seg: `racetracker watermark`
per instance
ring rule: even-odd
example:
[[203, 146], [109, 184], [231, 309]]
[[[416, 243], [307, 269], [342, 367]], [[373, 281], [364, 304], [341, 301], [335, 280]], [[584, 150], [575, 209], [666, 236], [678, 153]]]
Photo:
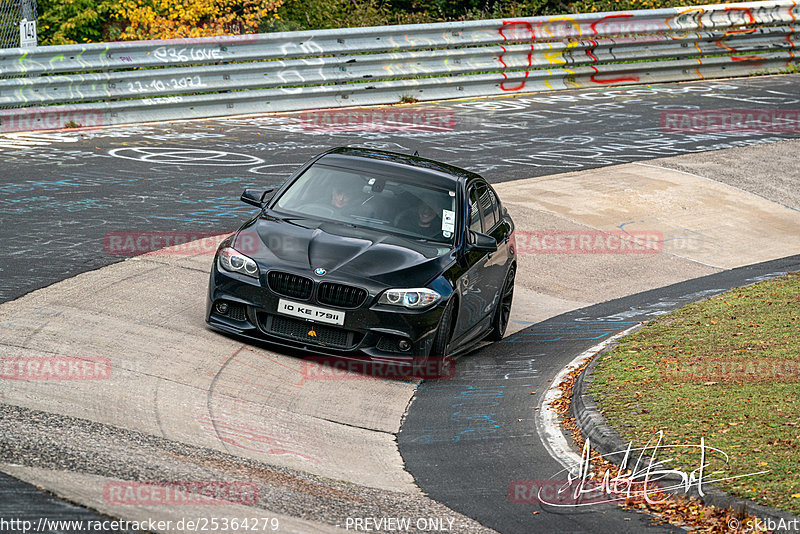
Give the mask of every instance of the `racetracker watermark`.
[[663, 235], [657, 231], [626, 231], [620, 230], [612, 231], [590, 230], [516, 230], [514, 234], [516, 253], [521, 254], [656, 254], [661, 252], [663, 248]]
[[0, 379], [7, 380], [36, 381], [74, 380], [104, 380], [110, 378], [112, 366], [109, 358], [99, 357], [82, 357], [48, 356], [46, 357], [1, 357], [0, 362]]
[[[203, 232], [108, 232], [104, 238], [104, 249], [107, 254], [122, 256], [133, 256], [148, 253], [159, 255], [214, 255], [221, 240], [227, 234]], [[245, 254], [257, 252], [259, 245], [259, 238], [255, 232], [244, 231], [239, 233], [236, 240], [236, 249], [240, 252]]]
[[748, 359], [716, 358], [701, 358], [689, 361], [675, 360], [663, 360], [658, 364], [663, 377], [668, 380], [687, 382], [764, 382], [768, 381], [791, 382], [800, 382], [800, 360]]
[[142, 482], [114, 481], [106, 484], [104, 488], [104, 502], [111, 505], [151, 506], [158, 505], [226, 505], [230, 504], [253, 505], [257, 503], [259, 499], [258, 487], [255, 483], [240, 482], [191, 481], [179, 482]]
[[165, 520], [149, 518], [136, 521], [109, 519], [86, 520], [82, 519], [51, 519], [47, 517], [39, 517], [37, 521], [15, 518], [7, 519], [0, 515], [0, 532], [12, 534], [16, 533], [25, 534], [32, 532], [105, 532], [202, 532], [277, 531], [280, 527], [280, 520], [276, 517], [250, 516], [242, 518], [234, 517], [195, 517]]
[[82, 127], [91, 128], [103, 126], [103, 113], [98, 110], [71, 109], [67, 108], [56, 110], [41, 107], [37, 108], [6, 110], [0, 111], [0, 132], [5, 133], [49, 129], [78, 128]]
[[366, 109], [356, 112], [352, 111], [324, 110], [303, 112], [298, 116], [302, 121], [304, 130], [312, 132], [430, 132], [453, 131], [456, 125], [456, 116], [451, 109], [423, 108], [415, 108]]
[[628, 481], [624, 483], [598, 482], [579, 479], [565, 480], [550, 480], [520, 480], [511, 482], [508, 488], [508, 497], [511, 502], [517, 504], [547, 504], [561, 506], [581, 506], [605, 503], [621, 499], [661, 495], [661, 485], [654, 481]]
[[455, 375], [455, 361], [449, 357], [418, 357], [410, 358], [406, 361], [372, 361], [348, 360], [334, 357], [318, 356], [312, 356], [301, 362], [300, 372], [302, 376], [301, 381], [310, 380], [348, 380], [371, 379], [385, 379], [406, 380], [410, 379], [443, 380], [452, 379]]
[[729, 132], [795, 133], [800, 132], [800, 110], [760, 109], [701, 109], [699, 110], [671, 110], [662, 112], [660, 116], [660, 126], [663, 131], [671, 133], [720, 133]]

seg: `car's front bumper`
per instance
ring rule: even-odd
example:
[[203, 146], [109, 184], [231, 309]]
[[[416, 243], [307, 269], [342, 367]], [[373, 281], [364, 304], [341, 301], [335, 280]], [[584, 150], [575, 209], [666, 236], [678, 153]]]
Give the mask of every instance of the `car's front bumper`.
[[[429, 355], [444, 308], [444, 302], [422, 311], [376, 304], [377, 294], [372, 289], [364, 305], [354, 309], [338, 309], [313, 301], [296, 301], [301, 305], [306, 304], [345, 312], [344, 325], [338, 326], [285, 315], [277, 312], [279, 299], [293, 301], [292, 297], [280, 296], [269, 289], [263, 281], [220, 271], [215, 263], [210, 276], [206, 315], [207, 324], [218, 330], [253, 340], [266, 341], [312, 353], [335, 356], [367, 358], [371, 360], [405, 361]], [[217, 311], [216, 304], [223, 301], [228, 304], [228, 311], [224, 314]], [[401, 350], [401, 339], [409, 344], [408, 350]]]

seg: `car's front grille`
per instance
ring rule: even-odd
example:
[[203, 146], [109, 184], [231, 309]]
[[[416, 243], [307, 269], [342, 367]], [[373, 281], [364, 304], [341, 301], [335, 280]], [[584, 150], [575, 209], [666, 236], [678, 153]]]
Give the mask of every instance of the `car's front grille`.
[[310, 278], [278, 271], [271, 271], [268, 275], [268, 284], [270, 289], [276, 293], [288, 297], [300, 299], [308, 299], [311, 295], [313, 286], [313, 282]]
[[351, 286], [335, 283], [325, 282], [320, 285], [317, 294], [317, 301], [323, 304], [337, 307], [350, 308], [361, 306], [367, 297], [367, 291], [363, 289]]
[[343, 329], [295, 319], [278, 315], [265, 315], [263, 319], [262, 326], [265, 332], [295, 339], [300, 341], [337, 348], [348, 349], [356, 345], [361, 335], [356, 332]]

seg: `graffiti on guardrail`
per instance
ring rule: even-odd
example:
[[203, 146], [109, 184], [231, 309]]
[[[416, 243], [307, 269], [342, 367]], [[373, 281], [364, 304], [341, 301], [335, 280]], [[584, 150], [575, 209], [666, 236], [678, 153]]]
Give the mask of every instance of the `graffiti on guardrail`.
[[180, 63], [185, 63], [191, 61], [224, 60], [222, 52], [219, 48], [186, 48], [164, 47], [159, 47], [153, 52], [153, 56], [158, 60], [165, 63], [175, 62]]
[[[503, 43], [530, 42], [526, 63], [516, 60], [504, 46], [497, 60], [502, 66], [503, 81], [498, 86], [503, 91], [510, 92], [603, 85], [615, 85], [640, 82], [645, 77], [652, 77], [650, 72], [639, 72], [635, 65], [625, 67], [618, 65], [609, 69], [603, 64], [632, 59], [639, 63], [646, 62], [646, 54], [657, 55], [664, 52], [664, 58], [685, 56], [679, 49], [688, 45], [675, 42], [685, 38], [700, 54], [745, 53], [726, 58], [734, 62], [748, 62], [752, 69], [766, 67], [764, 56], [746, 53], [764, 49], [757, 44], [760, 37], [755, 27], [770, 19], [794, 22], [796, 15], [796, 5], [771, 5], [767, 7], [763, 5], [729, 7], [711, 6], [680, 9], [670, 16], [658, 18], [655, 13], [644, 11], [611, 13], [594, 20], [589, 20], [575, 16], [550, 17], [543, 19], [504, 20], [498, 30]], [[548, 76], [543, 80], [529, 80], [529, 76], [548, 66], [569, 66], [587, 64], [594, 72], [585, 74], [569, 69], [566, 75]], [[700, 79], [709, 77], [700, 71], [705, 60], [699, 57], [696, 68], [683, 70], [684, 76], [694, 71]], [[794, 48], [789, 31], [786, 35], [786, 44], [776, 44], [774, 48]], [[712, 59], [709, 65], [713, 69], [726, 67]], [[517, 81], [509, 81], [507, 72], [516, 72]], [[652, 46], [660, 44], [663, 52], [654, 52]], [[520, 80], [519, 71], [521, 67], [526, 69]], [[674, 34], [682, 30], [684, 34], [677, 38]], [[735, 40], [752, 33], [751, 38]]]
[[[314, 36], [301, 32], [154, 41], [38, 47], [27, 53], [0, 50], [0, 106], [11, 108], [4, 113], [2, 132], [62, 128], [65, 122], [88, 125], [111, 124], [396, 103], [411, 100], [425, 101], [499, 94], [730, 77], [783, 70], [800, 62], [793, 37], [800, 6], [790, 0], [727, 5], [461, 22], [455, 30], [450, 23], [338, 29]], [[371, 119], [360, 125], [323, 120], [309, 126], [354, 133], [362, 126], [390, 132], [390, 122]], [[96, 101], [97, 121], [70, 119], [66, 115]], [[424, 117], [416, 132], [427, 126], [449, 128], [446, 117]], [[41, 106], [49, 107], [47, 118], [36, 116]]]
[[207, 85], [200, 76], [186, 76], [188, 77], [173, 78], [166, 80], [154, 79], [149, 81], [145, 79], [126, 82], [126, 90], [131, 94], [137, 94], [163, 92], [168, 90], [197, 89], [206, 88]]

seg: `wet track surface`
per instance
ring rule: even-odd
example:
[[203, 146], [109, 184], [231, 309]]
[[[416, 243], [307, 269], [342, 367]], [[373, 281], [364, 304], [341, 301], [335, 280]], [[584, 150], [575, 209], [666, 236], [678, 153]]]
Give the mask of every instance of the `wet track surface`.
[[703, 110], [800, 110], [800, 75], [794, 75], [642, 87], [554, 92], [507, 98], [486, 99], [384, 108], [316, 111], [255, 118], [214, 120], [38, 134], [0, 136], [0, 241], [10, 244], [0, 265], [0, 303], [79, 273], [118, 261], [121, 257], [108, 251], [104, 237], [111, 232], [178, 231], [222, 233], [234, 230], [253, 209], [236, 200], [244, 187], [269, 185], [283, 181], [292, 170], [312, 156], [333, 146], [352, 145], [419, 154], [480, 172], [492, 183], [675, 155], [771, 142], [800, 136], [797, 128], [719, 133], [678, 133], [668, 113]]
[[424, 383], [418, 390], [398, 438], [400, 451], [408, 468], [423, 491], [436, 500], [500, 532], [507, 533], [552, 532], [647, 532], [684, 531], [673, 527], [651, 525], [648, 516], [623, 511], [612, 505], [565, 508], [513, 501], [513, 484], [520, 482], [533, 482], [538, 486], [552, 479], [566, 485], [566, 476], [561, 465], [545, 449], [535, 427], [534, 414], [542, 396], [551, 385], [550, 380], [577, 355], [616, 333], [688, 303], [717, 294], [729, 288], [755, 282], [800, 269], [800, 255], [761, 264], [735, 269], [584, 308], [545, 321], [508, 337], [500, 342], [458, 359], [454, 379]]

